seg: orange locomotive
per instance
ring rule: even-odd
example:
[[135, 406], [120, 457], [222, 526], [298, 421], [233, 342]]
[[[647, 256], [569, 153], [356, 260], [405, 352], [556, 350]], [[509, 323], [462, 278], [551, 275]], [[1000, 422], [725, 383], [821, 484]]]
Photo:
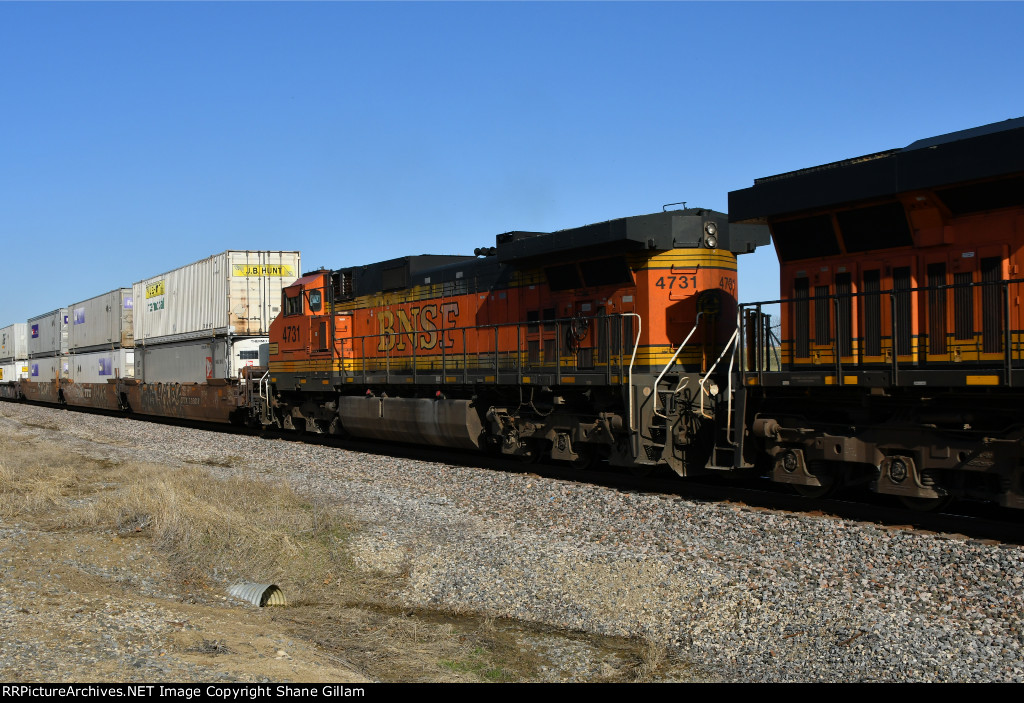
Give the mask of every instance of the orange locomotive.
[[736, 341], [736, 256], [769, 241], [765, 227], [728, 225], [725, 214], [701, 209], [686, 209], [620, 219], [553, 233], [514, 232], [498, 235], [495, 246], [477, 250], [477, 256], [410, 256], [369, 265], [308, 273], [283, 292], [282, 311], [271, 327], [268, 372], [255, 388], [252, 416], [262, 424], [395, 441], [492, 450], [528, 458], [548, 457], [582, 466], [604, 457], [614, 465], [637, 467], [667, 465], [682, 475], [705, 469], [711, 460], [717, 406], [725, 402], [730, 352]]
[[[751, 188], [730, 193], [730, 217], [735, 221], [770, 225], [781, 266], [781, 369], [768, 363], [763, 344], [753, 344], [744, 385], [751, 395], [743, 422], [752, 428], [770, 457], [772, 477], [816, 496], [855, 482], [901, 498], [915, 507], [935, 507], [954, 497], [975, 497], [1024, 508], [1024, 451], [1020, 409], [1024, 400], [1024, 315], [1021, 310], [1024, 256], [1024, 117], [919, 141], [903, 148], [762, 179]], [[751, 323], [762, 323], [764, 304], [748, 306]], [[763, 340], [771, 337], [763, 325], [751, 324], [748, 328]]]

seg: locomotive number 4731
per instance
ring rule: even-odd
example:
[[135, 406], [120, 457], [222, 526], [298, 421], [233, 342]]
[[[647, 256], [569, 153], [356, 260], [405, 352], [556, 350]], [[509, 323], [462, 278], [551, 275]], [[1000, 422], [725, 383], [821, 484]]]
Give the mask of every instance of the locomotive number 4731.
[[[690, 276], [667, 276], [659, 277], [655, 283], [655, 286], [663, 289], [697, 289], [697, 278], [695, 274]], [[731, 292], [735, 292], [736, 286], [735, 278], [728, 276], [722, 276], [719, 282], [719, 288]]]
[[695, 274], [691, 276], [665, 276], [661, 277], [655, 282], [655, 286], [664, 289], [682, 289], [697, 288], [697, 278]]
[[299, 327], [297, 326], [288, 325], [284, 327], [283, 340], [285, 342], [299, 342]]

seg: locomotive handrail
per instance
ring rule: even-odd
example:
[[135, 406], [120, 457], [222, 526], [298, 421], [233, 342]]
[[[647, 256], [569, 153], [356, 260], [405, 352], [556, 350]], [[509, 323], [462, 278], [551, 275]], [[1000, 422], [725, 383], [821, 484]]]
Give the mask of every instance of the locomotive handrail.
[[[868, 291], [863, 290], [744, 303], [739, 306], [741, 321], [746, 322], [744, 315], [754, 311], [761, 315], [762, 306], [824, 303], [828, 305], [828, 331], [830, 339], [819, 341], [811, 336], [820, 321], [804, 318], [809, 327], [804, 333], [814, 346], [810, 355], [817, 360], [819, 354], [831, 353], [836, 385], [845, 385], [844, 366], [852, 356], [856, 363], [888, 363], [891, 385], [898, 385], [908, 364], [945, 363], [941, 357], [948, 357], [948, 363], [958, 363], [963, 349], [979, 355], [975, 360], [983, 361], [982, 355], [994, 363], [1000, 357], [1000, 374], [1003, 384], [1012, 386], [1014, 369], [1022, 366], [1021, 343], [1014, 340], [1011, 286], [1024, 285], [1024, 277]], [[865, 308], [857, 302], [851, 312], [842, 313], [841, 303], [888, 295], [888, 325], [881, 318], [873, 324], [887, 327], [888, 337], [880, 336], [884, 360], [865, 361], [865, 329], [861, 327]], [[966, 298], [967, 338], [953, 337], [955, 349], [950, 349], [945, 341], [947, 335], [959, 333], [959, 298], [950, 299], [941, 294], [964, 290], [973, 292]], [[743, 369], [757, 372], [760, 384], [767, 360], [761, 356], [766, 352], [760, 343], [753, 355], [754, 369], [747, 360]], [[787, 355], [799, 353], [798, 338], [785, 339]], [[745, 325], [741, 325], [741, 348], [747, 353]], [[759, 338], [766, 322], [759, 320], [753, 334]], [[845, 335], [859, 342], [843, 349]], [[806, 359], [807, 347], [801, 354], [790, 359]], [[978, 309], [980, 295], [980, 319], [973, 311]], [[951, 301], [954, 307], [952, 313], [947, 312]], [[904, 337], [911, 335], [909, 348]], [[880, 356], [878, 352], [870, 354], [872, 358]], [[925, 293], [940, 294], [936, 298]]]
[[[707, 393], [705, 385], [717, 366], [722, 360], [731, 347], [738, 338], [739, 332], [738, 327], [733, 333], [723, 349], [722, 353], [714, 363], [708, 370], [704, 377], [697, 382], [701, 390], [700, 409], [701, 416], [710, 417], [704, 414], [704, 397]], [[677, 389], [677, 393], [682, 389]], [[730, 364], [730, 373], [731, 371], [731, 362]]]
[[674, 363], [685, 346], [696, 331], [700, 323], [703, 312], [697, 312], [694, 326], [690, 332], [679, 346], [653, 383], [654, 395], [653, 413], [658, 416], [667, 419], [667, 416], [662, 414], [658, 411], [658, 387], [662, 379]]
[[[727, 385], [726, 433], [725, 436], [728, 442], [735, 444], [732, 438], [732, 408], [733, 394], [732, 390], [733, 368], [740, 349], [740, 334], [741, 326], [738, 321], [734, 336], [736, 340], [736, 345], [731, 356], [728, 370], [726, 375]], [[740, 315], [737, 311], [737, 319]]]
[[1004, 343], [1005, 373], [1005, 381], [1008, 386], [1012, 386], [1012, 336], [1010, 318], [1010, 305], [1009, 284], [1007, 283], [1003, 288], [1004, 297], [1003, 306], [1004, 319], [1003, 320]]
[[268, 369], [260, 378], [258, 384], [258, 391], [259, 397], [269, 403], [269, 377], [270, 373]]
[[[385, 332], [346, 338], [344, 343], [351, 346], [358, 340], [360, 357], [351, 360], [351, 373], [365, 383], [371, 383], [373, 374], [383, 372], [383, 382], [390, 383], [395, 376], [410, 375], [417, 379], [426, 372], [420, 368], [421, 363], [435, 375], [439, 370], [443, 376], [452, 371], [459, 373], [463, 383], [472, 383], [471, 372], [484, 370], [497, 376], [505, 371], [512, 373], [521, 381], [525, 371], [535, 366], [543, 372], [552, 372], [558, 385], [567, 369], [602, 374], [611, 382], [613, 370], [620, 376], [626, 374], [624, 327], [622, 323], [627, 317], [641, 319], [637, 313], [615, 313], [594, 316], [590, 331], [594, 341], [583, 349], [591, 356], [578, 358], [576, 362], [566, 361], [561, 356], [568, 351], [563, 341], [566, 324], [579, 323], [577, 318], [439, 328], [435, 332], [444, 336], [461, 334], [461, 338], [437, 345], [435, 358], [422, 361], [424, 355], [415, 342], [402, 354], [397, 346], [366, 341], [418, 335], [422, 330], [405, 330], [401, 332]], [[531, 335], [530, 327], [543, 327], [546, 339], [554, 343], [553, 353], [542, 361], [523, 359], [524, 330]], [[515, 348], [501, 351], [502, 330], [515, 331]], [[635, 364], [643, 325], [639, 322], [630, 359], [630, 367]], [[463, 346], [455, 355], [461, 356], [460, 363], [450, 364], [451, 353], [457, 346], [456, 341]], [[613, 342], [612, 334], [600, 335], [599, 330], [610, 331], [612, 319], [619, 322]], [[367, 357], [367, 351], [375, 348], [378, 354]]]
[[890, 294], [889, 298], [890, 304], [890, 330], [892, 349], [891, 357], [892, 359], [892, 385], [898, 385], [898, 376], [899, 372], [898, 361], [899, 351], [898, 344], [897, 299], [896, 294]]
[[639, 430], [634, 425], [634, 407], [635, 401], [633, 392], [632, 373], [639, 345], [642, 329], [642, 319], [640, 315], [636, 313], [622, 313], [623, 317], [633, 316], [637, 318], [637, 333], [632, 353], [628, 370], [627, 392], [629, 396], [629, 424], [631, 432], [635, 432]]

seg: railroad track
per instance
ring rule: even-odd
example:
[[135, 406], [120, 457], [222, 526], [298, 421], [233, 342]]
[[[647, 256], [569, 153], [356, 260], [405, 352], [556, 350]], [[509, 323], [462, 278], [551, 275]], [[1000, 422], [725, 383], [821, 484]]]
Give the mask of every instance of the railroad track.
[[[137, 420], [223, 433], [314, 444], [381, 456], [440, 463], [505, 472], [536, 475], [543, 478], [599, 485], [614, 490], [704, 501], [734, 503], [740, 511], [767, 510], [828, 517], [874, 524], [886, 529], [913, 531], [953, 539], [975, 540], [987, 544], [1024, 545], [1024, 518], [1020, 512], [981, 502], [959, 501], [940, 512], [921, 512], [908, 509], [890, 497], [865, 491], [841, 493], [836, 497], [814, 499], [795, 494], [786, 486], [758, 478], [737, 479], [712, 476], [681, 479], [667, 471], [644, 476], [602, 464], [587, 470], [575, 469], [560, 463], [527, 463], [517, 459], [422, 445], [382, 444], [375, 441], [307, 433], [144, 416], [131, 416]], [[77, 407], [76, 411], [123, 418], [121, 413]], [[62, 405], [27, 402], [32, 405], [61, 409]]]

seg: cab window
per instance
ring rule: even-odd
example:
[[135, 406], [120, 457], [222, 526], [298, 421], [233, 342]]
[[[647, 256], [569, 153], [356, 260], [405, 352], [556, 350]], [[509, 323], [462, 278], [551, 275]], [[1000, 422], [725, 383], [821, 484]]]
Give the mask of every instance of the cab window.
[[317, 312], [321, 310], [322, 304], [322, 294], [320, 290], [310, 290], [308, 298], [308, 304], [311, 312]]
[[285, 290], [283, 293], [283, 315], [298, 315], [302, 314], [302, 300], [301, 291], [296, 291], [295, 295], [289, 295], [289, 291]]

